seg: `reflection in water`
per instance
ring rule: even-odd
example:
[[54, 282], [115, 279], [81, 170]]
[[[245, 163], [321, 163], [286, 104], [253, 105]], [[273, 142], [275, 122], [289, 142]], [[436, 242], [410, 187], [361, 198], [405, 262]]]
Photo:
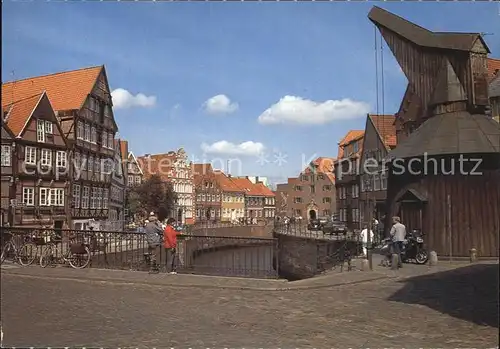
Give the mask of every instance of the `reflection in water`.
[[277, 273], [273, 267], [273, 245], [263, 245], [261, 246], [253, 246], [236, 248], [224, 249], [210, 252], [206, 251], [195, 257], [193, 261], [193, 272], [207, 274], [232, 276], [251, 277], [277, 277]]

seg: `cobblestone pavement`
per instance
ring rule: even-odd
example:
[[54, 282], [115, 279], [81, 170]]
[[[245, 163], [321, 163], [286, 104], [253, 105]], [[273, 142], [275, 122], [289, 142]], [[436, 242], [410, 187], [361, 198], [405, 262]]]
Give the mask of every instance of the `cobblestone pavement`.
[[[1, 316], [4, 346], [86, 346], [167, 348], [172, 347], [212, 348], [231, 347], [287, 347], [292, 348], [393, 347], [490, 348], [498, 345], [497, 327], [489, 321], [498, 311], [497, 292], [494, 296], [498, 266], [481, 266], [472, 273], [467, 267], [444, 275], [420, 276], [431, 280], [417, 280], [410, 284], [405, 280], [387, 279], [368, 283], [310, 290], [280, 291], [255, 291], [191, 288], [130, 283], [126, 284], [101, 281], [33, 278], [2, 271]], [[440, 302], [446, 303], [448, 308], [439, 309]], [[455, 305], [450, 312], [450, 301]], [[475, 315], [468, 320], [468, 314]]]

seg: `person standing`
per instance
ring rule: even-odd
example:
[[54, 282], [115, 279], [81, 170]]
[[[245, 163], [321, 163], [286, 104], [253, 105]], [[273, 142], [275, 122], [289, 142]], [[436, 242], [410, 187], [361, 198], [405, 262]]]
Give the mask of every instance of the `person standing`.
[[170, 274], [177, 274], [177, 253], [176, 255], [177, 249], [177, 235], [180, 233], [174, 229], [175, 219], [169, 218], [167, 221], [167, 225], [164, 231], [164, 246], [166, 253], [166, 261], [165, 259], [166, 266], [166, 270], [168, 273], [168, 262], [169, 258], [171, 259], [170, 266]]
[[[362, 248], [364, 257], [367, 257], [368, 236], [368, 224], [364, 224], [364, 228], [361, 232]], [[370, 228], [370, 240], [373, 245], [373, 243], [374, 233]]]
[[393, 243], [393, 253], [398, 255], [398, 268], [402, 268], [402, 261], [401, 254], [403, 247], [403, 243], [406, 237], [406, 228], [400, 221], [400, 217], [396, 216], [392, 218], [393, 224], [390, 233]]
[[145, 234], [148, 245], [148, 252], [150, 255], [150, 272], [155, 273], [159, 272], [157, 262], [157, 254], [161, 245], [161, 240], [163, 233], [161, 226], [158, 221], [157, 217], [153, 214], [149, 218], [148, 222], [144, 229]]

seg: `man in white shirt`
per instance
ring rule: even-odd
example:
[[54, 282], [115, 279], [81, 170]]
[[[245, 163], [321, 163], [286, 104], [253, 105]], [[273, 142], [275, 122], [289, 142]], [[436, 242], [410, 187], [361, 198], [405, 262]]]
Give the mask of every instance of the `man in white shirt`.
[[[363, 254], [366, 258], [367, 254], [368, 236], [368, 225], [366, 224], [365, 223], [364, 228], [361, 232], [360, 237], [361, 237], [363, 252]], [[372, 230], [370, 230], [370, 231], [370, 240], [373, 244], [374, 234]]]

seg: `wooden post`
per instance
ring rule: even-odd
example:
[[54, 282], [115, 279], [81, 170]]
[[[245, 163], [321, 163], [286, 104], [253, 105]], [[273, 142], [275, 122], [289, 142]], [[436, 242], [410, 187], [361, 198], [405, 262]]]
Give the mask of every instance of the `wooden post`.
[[369, 218], [367, 229], [367, 257], [369, 266], [369, 270], [373, 270], [373, 262], [371, 244], [372, 243], [371, 234], [373, 224], [373, 211], [371, 207], [371, 200], [366, 201], [368, 202]]

